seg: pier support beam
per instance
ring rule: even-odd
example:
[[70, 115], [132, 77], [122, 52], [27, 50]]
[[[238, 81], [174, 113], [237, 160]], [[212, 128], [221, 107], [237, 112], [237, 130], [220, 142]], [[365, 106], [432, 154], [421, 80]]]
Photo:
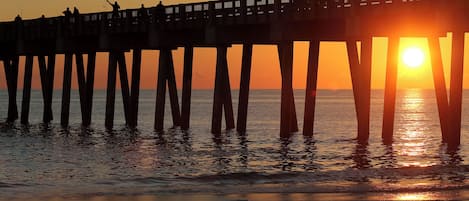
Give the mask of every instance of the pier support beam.
[[119, 71], [121, 87], [123, 101], [124, 111], [125, 120], [127, 125], [130, 125], [134, 121], [130, 109], [131, 105], [130, 101], [131, 101], [129, 86], [125, 56], [124, 52], [114, 51], [115, 52], [110, 52], [109, 57], [108, 83], [107, 96], [106, 113], [106, 117], [105, 124], [107, 129], [112, 129], [113, 125], [114, 112], [115, 102], [116, 78], [117, 68], [119, 65]]
[[174, 127], [180, 126], [180, 113], [178, 99], [174, 70], [174, 66], [173, 61], [171, 49], [160, 49], [159, 64], [158, 74], [157, 89], [156, 105], [155, 116], [155, 123], [154, 127], [157, 132], [163, 130], [164, 126], [165, 101], [167, 82], [168, 86], [171, 106], [173, 122]]
[[128, 122], [129, 127], [134, 128], [137, 126], [138, 122], [138, 112], [139, 96], [140, 86], [141, 64], [141, 53], [142, 53], [141, 49], [134, 49], [133, 52], [132, 73], [131, 87], [130, 96], [130, 117], [129, 124]]
[[427, 40], [429, 40], [429, 47], [431, 55], [432, 70], [438, 109], [439, 115], [440, 124], [442, 136], [442, 141], [447, 143], [448, 139], [449, 131], [450, 127], [449, 123], [449, 108], [447, 92], [442, 57], [441, 53], [440, 42], [438, 37], [431, 37]]
[[18, 112], [16, 100], [17, 94], [18, 69], [19, 57], [17, 56], [12, 56], [14, 57], [10, 57], [3, 60], [5, 73], [7, 84], [9, 98], [7, 122], [14, 122], [17, 118], [18, 120]]
[[250, 83], [251, 74], [252, 60], [252, 52], [253, 44], [244, 44], [243, 47], [242, 61], [241, 72], [241, 79], [240, 84], [239, 97], [237, 119], [237, 131], [243, 135], [246, 131], [247, 120], [248, 106], [249, 99]]
[[218, 46], [217, 49], [216, 74], [213, 105], [212, 122], [212, 127], [211, 132], [214, 134], [220, 134], [221, 132], [222, 119], [223, 109], [225, 113], [225, 121], [227, 130], [235, 128], [233, 113], [231, 94], [229, 75], [227, 61], [227, 46]]
[[397, 85], [398, 63], [399, 37], [393, 36], [389, 36], [388, 39], [388, 46], [387, 63], [386, 78], [384, 100], [384, 107], [382, 129], [382, 139], [384, 144], [388, 144], [392, 143], [393, 139], [394, 124], [395, 114], [396, 90]]
[[361, 40], [361, 61], [359, 85], [360, 90], [359, 91], [359, 103], [361, 112], [360, 113], [358, 128], [358, 136], [357, 138], [359, 142], [367, 142], [369, 138], [370, 116], [371, 89], [371, 78], [372, 56], [372, 37]]
[[184, 47], [184, 63], [183, 82], [182, 97], [182, 101], [181, 128], [184, 130], [188, 130], [190, 125], [190, 117], [191, 103], [192, 83], [193, 61], [193, 47], [189, 46], [185, 46], [187, 47]]
[[279, 44], [278, 49], [279, 54], [281, 71], [282, 79], [281, 106], [281, 124], [280, 135], [282, 138], [286, 137], [290, 137], [291, 133], [298, 131], [298, 126], [297, 122], [295, 104], [294, 100], [292, 82], [293, 60], [293, 41], [287, 41]]
[[93, 93], [94, 89], [94, 80], [96, 55], [95, 51], [88, 54], [88, 58], [86, 71], [86, 78], [85, 75], [85, 70], [84, 66], [83, 55], [80, 53], [74, 54], [76, 55], [77, 73], [78, 82], [79, 86], [80, 102], [82, 117], [82, 124], [84, 127], [91, 125], [92, 106]]
[[357, 48], [356, 41], [352, 40], [347, 41], [347, 48], [349, 59], [355, 103], [357, 115], [358, 127], [358, 132], [357, 139], [359, 143], [366, 143], [369, 138], [370, 115], [371, 83], [372, 45], [372, 38], [366, 38], [361, 41], [361, 55], [359, 61]]
[[48, 56], [48, 60], [46, 64], [45, 56], [42, 55], [38, 56], [39, 65], [41, 81], [42, 92], [44, 103], [43, 122], [46, 123], [50, 123], [53, 119], [52, 107], [53, 89], [54, 78], [55, 66], [55, 55], [53, 54]]
[[29, 122], [30, 101], [31, 97], [31, 88], [32, 78], [33, 58], [35, 58], [31, 55], [27, 55], [26, 57], [25, 70], [24, 79], [22, 100], [21, 115], [21, 123], [24, 124], [28, 124]]
[[305, 98], [304, 122], [303, 129], [303, 136], [312, 136], [314, 131], [315, 107], [316, 103], [317, 89], [317, 83], [319, 59], [320, 47], [320, 41], [316, 40], [310, 42], [308, 64], [307, 78]]
[[[71, 86], [72, 72], [73, 54], [69, 53], [65, 54], [64, 68], [63, 85], [61, 113], [61, 125], [62, 127], [66, 127], [69, 125], [70, 101]], [[28, 58], [30, 57], [27, 57], [26, 64], [26, 69], [28, 69]], [[32, 69], [32, 56], [31, 58], [31, 63], [30, 65]], [[26, 73], [25, 75], [25, 86], [26, 84]], [[25, 104], [23, 100], [23, 105]], [[28, 107], [29, 105], [29, 100], [28, 102]], [[29, 85], [27, 86], [30, 86], [30, 82]]]
[[114, 116], [115, 102], [116, 79], [117, 63], [117, 54], [113, 52], [109, 53], [108, 74], [107, 91], [106, 102], [105, 123], [106, 130], [107, 129], [112, 129], [113, 127]]
[[358, 84], [359, 82], [360, 64], [357, 45], [357, 41], [355, 40], [347, 40], [346, 43], [347, 50], [350, 68], [351, 78], [353, 90], [354, 100], [356, 111], [356, 116], [357, 120], [358, 120], [360, 116], [359, 114], [360, 110], [358, 110], [359, 106], [359, 89], [360, 89]]
[[130, 93], [128, 77], [127, 70], [126, 61], [124, 52], [118, 52], [117, 55], [118, 66], [119, 68], [119, 73], [121, 88], [123, 103], [125, 120], [127, 125], [129, 125], [130, 119]]
[[463, 84], [463, 78], [464, 56], [464, 42], [465, 36], [464, 32], [460, 31], [456, 31], [452, 33], [452, 46], [451, 77], [449, 107], [450, 116], [449, 116], [451, 124], [450, 129], [451, 129], [450, 134], [448, 137], [448, 144], [452, 147], [456, 147], [460, 145], [461, 123], [462, 100]]

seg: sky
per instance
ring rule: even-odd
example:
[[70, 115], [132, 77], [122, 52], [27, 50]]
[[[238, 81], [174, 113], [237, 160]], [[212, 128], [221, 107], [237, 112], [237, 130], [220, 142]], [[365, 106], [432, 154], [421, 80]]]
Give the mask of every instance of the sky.
[[[11, 21], [18, 13], [25, 19], [39, 18], [43, 13], [47, 18], [61, 15], [66, 8], [76, 6], [83, 13], [101, 12], [113, 10], [104, 0], [43, 0], [39, 1], [23, 0], [3, 0], [0, 10], [0, 21]], [[318, 89], [352, 89], [346, 46], [344, 42], [321, 42], [320, 49]], [[277, 89], [281, 87], [280, 70], [276, 46], [270, 45], [255, 45], [253, 51], [251, 89]], [[425, 38], [402, 38], [400, 47], [401, 51], [408, 47], [417, 47], [422, 49], [425, 55], [425, 63], [419, 68], [410, 69], [400, 62], [398, 70], [398, 88], [433, 88], [433, 81], [427, 42]], [[216, 52], [215, 48], [195, 48], [194, 55], [193, 89], [212, 89], [214, 85], [215, 72]], [[372, 89], [383, 89], [385, 81], [387, 38], [373, 38]], [[306, 85], [307, 53], [309, 42], [295, 42], [294, 49], [294, 75], [293, 88], [302, 90]], [[156, 88], [158, 65], [158, 51], [148, 51], [143, 51], [142, 62], [142, 68], [141, 89], [152, 89]], [[241, 63], [242, 45], [234, 44], [228, 51], [228, 64], [232, 89], [239, 89]], [[106, 88], [107, 72], [107, 53], [98, 53], [97, 59], [95, 88], [100, 89]], [[451, 36], [441, 39], [442, 51], [447, 84], [449, 87]], [[177, 83], [178, 88], [182, 88], [183, 47], [173, 51]], [[119, 0], [121, 9], [138, 8], [142, 4], [148, 7], [156, 5], [158, 1], [142, 0]], [[63, 55], [58, 55], [57, 58], [54, 87], [59, 90], [62, 86], [63, 66]], [[33, 70], [33, 79], [32, 88], [40, 89], [39, 71], [36, 58]], [[20, 67], [18, 83], [19, 88], [22, 88], [24, 71], [24, 57], [20, 61]], [[188, 2], [198, 2], [191, 0], [166, 0], [162, 2], [167, 5]], [[0, 69], [0, 88], [6, 88], [4, 72]], [[469, 88], [469, 72], [464, 72], [464, 88]], [[76, 70], [74, 67], [73, 74], [72, 87], [77, 89]], [[128, 72], [130, 77], [131, 54], [127, 53]]]

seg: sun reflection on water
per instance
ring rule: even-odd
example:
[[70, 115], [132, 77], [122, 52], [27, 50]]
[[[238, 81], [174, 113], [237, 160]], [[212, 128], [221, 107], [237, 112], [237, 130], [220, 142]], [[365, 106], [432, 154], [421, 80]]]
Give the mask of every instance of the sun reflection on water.
[[423, 91], [418, 89], [410, 90], [403, 91], [403, 95], [401, 99], [400, 108], [398, 108], [399, 116], [396, 117], [401, 121], [400, 127], [396, 133], [397, 137], [401, 143], [397, 144], [396, 147], [397, 154], [403, 159], [398, 162], [398, 166], [404, 166], [425, 167], [434, 165], [434, 163], [424, 160], [424, 158], [428, 153], [429, 140], [425, 134], [429, 132], [429, 128], [425, 126], [425, 121], [428, 121], [425, 111], [425, 101]]
[[396, 196], [394, 200], [431, 200], [435, 199], [431, 194], [421, 193], [407, 193], [403, 194], [400, 194]]

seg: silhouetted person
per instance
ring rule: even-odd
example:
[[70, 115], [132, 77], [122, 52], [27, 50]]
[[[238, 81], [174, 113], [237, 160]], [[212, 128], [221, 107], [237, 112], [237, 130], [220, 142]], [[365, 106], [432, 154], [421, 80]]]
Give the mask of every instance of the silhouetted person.
[[113, 4], [108, 1], [107, 1], [109, 5], [111, 5], [113, 9], [112, 14], [112, 18], [115, 19], [119, 17], [119, 11], [120, 7], [117, 1], [116, 0], [114, 4]]
[[142, 4], [141, 7], [138, 12], [138, 17], [140, 22], [146, 22], [148, 17], [147, 9], [144, 6], [144, 4]]
[[15, 18], [15, 22], [21, 22], [22, 20], [21, 16], [19, 15], [18, 14]]
[[64, 18], [64, 24], [67, 28], [69, 26], [71, 17], [72, 16], [72, 12], [71, 12], [69, 7], [68, 6], [64, 12], [63, 10]]
[[156, 22], [161, 23], [165, 22], [166, 18], [165, 8], [161, 1], [160, 0], [157, 6], [156, 6], [154, 14], [155, 16]]
[[77, 23], [78, 23], [80, 18], [80, 14], [78, 9], [75, 7], [74, 6], [73, 16], [76, 24]]
[[39, 35], [41, 38], [43, 34], [44, 35], [47, 33], [46, 30], [47, 29], [46, 24], [46, 20], [45, 15], [41, 15], [40, 20], [39, 18], [40, 24]]
[[65, 11], [63, 11], [64, 16], [67, 18], [68, 17], [69, 18], [72, 14], [72, 12], [71, 12], [69, 7], [67, 7]]
[[17, 34], [18, 37], [21, 37], [23, 31], [22, 30], [22, 17], [21, 19], [20, 15], [17, 15], [15, 18], [15, 19]]

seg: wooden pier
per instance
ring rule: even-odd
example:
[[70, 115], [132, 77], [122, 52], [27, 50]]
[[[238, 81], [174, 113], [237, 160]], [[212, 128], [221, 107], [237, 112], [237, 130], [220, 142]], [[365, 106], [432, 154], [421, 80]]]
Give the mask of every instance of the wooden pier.
[[[48, 123], [53, 121], [52, 110], [53, 87], [56, 55], [65, 54], [61, 118], [61, 125], [65, 127], [69, 125], [70, 93], [73, 61], [76, 62], [83, 127], [91, 124], [96, 52], [109, 52], [109, 59], [105, 127], [109, 129], [113, 128], [117, 71], [119, 71], [126, 124], [130, 127], [138, 126], [138, 107], [142, 50], [159, 50], [159, 64], [154, 128], [158, 131], [163, 130], [166, 90], [169, 94], [173, 124], [182, 129], [190, 129], [190, 118], [194, 47], [211, 47], [217, 50], [214, 94], [211, 131], [215, 134], [221, 133], [224, 114], [225, 129], [236, 129], [241, 134], [246, 133], [253, 45], [260, 44], [278, 45], [282, 81], [280, 137], [288, 137], [299, 130], [292, 87], [293, 55], [293, 41], [306, 41], [310, 42], [306, 90], [303, 135], [313, 136], [318, 69], [319, 45], [321, 41], [342, 41], [346, 43], [350, 67], [358, 125], [357, 140], [366, 144], [369, 138], [370, 120], [370, 98], [373, 37], [388, 37], [388, 46], [382, 139], [384, 143], [392, 143], [394, 122], [399, 41], [400, 37], [428, 37], [443, 142], [455, 147], [460, 144], [464, 44], [464, 32], [469, 29], [469, 2], [465, 0], [360, 0], [223, 0], [196, 3], [123, 10], [116, 13], [96, 13], [29, 20], [17, 19], [11, 22], [0, 22], [0, 59], [4, 65], [9, 97], [7, 121], [12, 122], [19, 118], [16, 104], [19, 57], [26, 57], [21, 114], [21, 124], [28, 124], [31, 93], [31, 84], [33, 63], [38, 60], [44, 105], [43, 122]], [[235, 123], [228, 69], [227, 50], [232, 44], [242, 44], [243, 48], [238, 115]], [[452, 32], [452, 46], [450, 88], [448, 92], [445, 82], [439, 38], [445, 37]], [[184, 47], [183, 87], [181, 108], [177, 91], [172, 52], [177, 47]], [[132, 76], [129, 81], [125, 53], [133, 51]], [[84, 54], [88, 58], [85, 67]]]

